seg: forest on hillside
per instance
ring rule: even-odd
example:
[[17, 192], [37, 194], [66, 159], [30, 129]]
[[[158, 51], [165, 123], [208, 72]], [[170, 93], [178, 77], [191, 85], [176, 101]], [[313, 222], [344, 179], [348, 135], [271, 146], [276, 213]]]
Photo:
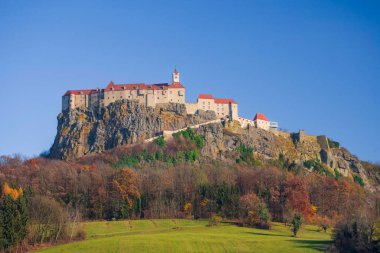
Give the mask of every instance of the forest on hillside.
[[[380, 198], [378, 194], [367, 191], [360, 181], [344, 177], [338, 173], [327, 173], [317, 161], [313, 165], [316, 169], [312, 172], [283, 159], [264, 161], [255, 159], [251, 147], [241, 146], [235, 151], [239, 155], [239, 159], [213, 160], [201, 156], [200, 151], [203, 145], [203, 138], [190, 129], [176, 134], [170, 143], [161, 138], [152, 143], [118, 148], [101, 154], [89, 155], [74, 161], [53, 160], [41, 157], [25, 160], [18, 157], [1, 156], [0, 161], [0, 183], [2, 187], [1, 201], [3, 208], [0, 218], [0, 228], [9, 223], [16, 224], [13, 231], [0, 230], [9, 240], [0, 241], [1, 249], [16, 247], [21, 244], [30, 245], [80, 239], [84, 237], [83, 231], [73, 229], [69, 224], [77, 223], [82, 220], [102, 220], [172, 218], [207, 219], [212, 221], [227, 220], [237, 222], [242, 225], [270, 229], [272, 221], [282, 222], [294, 227], [305, 223], [316, 224], [324, 231], [335, 227], [334, 239], [337, 250], [350, 242], [349, 246], [362, 251], [352, 252], [373, 252], [378, 249], [378, 219], [380, 212]], [[7, 219], [7, 212], [21, 214], [12, 220]], [[25, 228], [17, 238], [8, 235], [16, 232], [21, 227]], [[373, 165], [373, 170], [379, 170], [379, 166]]]

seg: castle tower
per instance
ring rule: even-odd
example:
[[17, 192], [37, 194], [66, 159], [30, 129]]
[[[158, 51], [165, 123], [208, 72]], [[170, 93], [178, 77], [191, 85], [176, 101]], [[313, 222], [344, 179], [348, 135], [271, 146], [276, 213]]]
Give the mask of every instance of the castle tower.
[[180, 82], [179, 77], [180, 75], [176, 68], [175, 68], [172, 74], [172, 82], [174, 83], [178, 83]]

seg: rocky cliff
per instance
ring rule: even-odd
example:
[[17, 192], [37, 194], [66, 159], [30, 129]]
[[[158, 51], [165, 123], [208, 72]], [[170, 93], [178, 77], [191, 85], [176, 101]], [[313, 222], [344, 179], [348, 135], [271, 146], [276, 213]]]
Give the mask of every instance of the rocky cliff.
[[202, 151], [202, 155], [216, 159], [226, 159], [233, 158], [234, 152], [236, 157], [236, 151], [238, 146], [243, 145], [252, 147], [256, 158], [262, 160], [277, 160], [281, 156], [290, 163], [293, 163], [302, 167], [305, 161], [312, 160], [316, 160], [321, 161], [330, 172], [334, 174], [334, 169], [344, 176], [349, 177], [356, 175], [360, 176], [363, 180], [366, 186], [370, 186], [368, 179], [367, 180], [368, 173], [363, 167], [359, 159], [344, 148], [330, 148], [326, 136], [316, 136], [306, 135], [302, 130], [298, 133], [276, 132], [267, 131], [251, 127], [252, 128], [243, 129], [236, 126], [236, 122], [225, 126], [221, 124], [212, 124], [201, 126], [197, 132], [205, 136], [205, 145]]
[[[58, 114], [58, 124], [57, 135], [53, 145], [50, 150], [50, 156], [54, 158], [68, 160], [74, 159], [90, 153], [97, 153], [112, 149], [120, 145], [140, 143], [147, 139], [160, 135], [164, 131], [171, 131], [206, 122], [216, 119], [215, 112], [202, 111], [194, 115], [187, 115], [185, 105], [172, 103], [159, 105], [155, 108], [145, 106], [133, 101], [125, 100], [113, 103], [108, 106], [95, 109], [76, 109]], [[201, 153], [203, 158], [219, 159], [231, 162], [235, 161], [237, 148], [242, 144], [253, 148], [255, 158], [259, 160], [277, 160], [280, 156], [289, 163], [295, 164], [302, 167], [305, 161], [312, 160], [321, 161], [331, 173], [335, 173], [334, 169], [345, 176], [359, 175], [368, 186], [367, 174], [360, 161], [344, 148], [330, 148], [326, 136], [310, 136], [301, 131], [297, 133], [267, 131], [251, 127], [244, 129], [235, 122], [202, 125], [197, 131], [204, 136], [205, 144]]]
[[108, 105], [110, 106], [93, 109], [77, 109], [63, 112], [58, 115], [58, 121], [57, 134], [53, 145], [50, 150], [50, 157], [58, 159], [68, 160], [77, 158], [87, 154], [100, 152], [111, 149], [120, 145], [137, 143], [158, 135], [165, 130], [174, 130], [216, 119], [215, 113], [209, 111], [205, 112], [201, 111], [195, 115], [187, 115], [185, 105], [172, 103], [159, 105], [154, 108], [144, 106], [135, 101], [123, 100]]

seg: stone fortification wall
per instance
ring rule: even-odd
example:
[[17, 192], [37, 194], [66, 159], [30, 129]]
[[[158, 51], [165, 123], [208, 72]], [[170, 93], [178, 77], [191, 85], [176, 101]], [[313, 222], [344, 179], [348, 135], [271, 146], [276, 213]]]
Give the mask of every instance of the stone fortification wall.
[[321, 147], [321, 149], [324, 149], [329, 151], [330, 150], [328, 142], [328, 138], [326, 136], [322, 135], [321, 136], [317, 136], [317, 140]]
[[185, 106], [186, 104], [186, 108], [187, 114], [195, 114], [197, 112], [198, 108], [198, 104], [196, 103], [186, 103]]
[[291, 139], [291, 133], [289, 132], [278, 130], [277, 133], [278, 136], [286, 139]]

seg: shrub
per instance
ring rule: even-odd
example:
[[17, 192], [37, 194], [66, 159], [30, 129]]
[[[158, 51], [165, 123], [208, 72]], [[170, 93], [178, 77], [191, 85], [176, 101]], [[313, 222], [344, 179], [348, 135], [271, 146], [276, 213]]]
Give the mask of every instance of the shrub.
[[178, 138], [181, 136], [182, 136], [186, 139], [188, 139], [197, 146], [198, 150], [199, 149], [203, 148], [204, 144], [204, 138], [203, 136], [196, 133], [193, 129], [189, 128], [186, 129], [186, 130], [175, 133], [172, 135], [174, 138]]
[[216, 215], [212, 215], [212, 216], [209, 220], [208, 226], [216, 226], [220, 224], [222, 220], [222, 218], [220, 216]]
[[359, 185], [363, 187], [365, 184], [362, 178], [363, 177], [358, 176], [360, 175], [355, 175], [353, 176], [354, 182], [355, 182], [359, 184]]
[[335, 175], [328, 169], [320, 164], [319, 166], [315, 167], [314, 171], [315, 171], [320, 174], [323, 175], [330, 177], [335, 177]]
[[310, 160], [304, 161], [304, 166], [309, 169], [311, 169], [315, 172], [319, 173], [319, 174], [331, 177], [335, 177], [335, 175], [323, 164], [318, 160], [316, 159], [312, 160]]
[[297, 235], [301, 227], [302, 223], [302, 216], [300, 214], [296, 213], [297, 214], [294, 214], [291, 224], [291, 230], [295, 238], [296, 236], [297, 238]]
[[326, 233], [329, 228], [330, 228], [332, 224], [332, 220], [325, 216], [321, 217], [322, 216], [318, 216], [316, 220], [317, 225]]
[[309, 169], [313, 169], [319, 165], [319, 161], [314, 159], [315, 160], [310, 160], [304, 161], [304, 166]]
[[250, 193], [252, 194], [247, 194], [241, 197], [240, 198], [241, 218], [243, 219], [243, 223], [252, 226], [269, 229], [270, 227], [270, 221], [271, 217], [266, 205], [265, 204], [256, 194]]
[[32, 243], [40, 243], [53, 242], [61, 239], [65, 239], [67, 235], [68, 230], [69, 218], [67, 213], [64, 209], [58, 202], [51, 198], [44, 196], [36, 196], [31, 199], [29, 204], [30, 214], [30, 230], [29, 241]]
[[336, 169], [334, 169], [335, 178], [338, 179], [343, 176], [342, 173], [341, 173]]
[[163, 136], [158, 137], [157, 139], [155, 139], [154, 143], [160, 147], [164, 147], [166, 146], [166, 142]]
[[138, 162], [139, 164], [139, 159], [137, 155], [130, 156], [126, 155], [128, 156], [123, 156], [118, 162], [114, 164], [114, 167], [117, 168], [134, 167]]
[[271, 227], [270, 222], [271, 217], [269, 212], [268, 209], [264, 203], [263, 203], [258, 206], [258, 216], [259, 218], [258, 225], [260, 228], [264, 228], [268, 229]]
[[183, 207], [183, 210], [186, 216], [189, 216], [187, 217], [191, 216], [192, 206], [192, 205], [190, 202], [186, 202]]
[[364, 216], [366, 217], [353, 217], [347, 218], [336, 225], [334, 231], [333, 238], [335, 247], [337, 248], [338, 252], [380, 252], [380, 246], [379, 235], [376, 235], [375, 232], [379, 228], [374, 219]]
[[77, 229], [74, 239], [77, 240], [85, 240], [86, 238], [86, 234], [83, 228], [81, 227]]
[[330, 139], [328, 139], [328, 144], [330, 148], [339, 148], [340, 147], [340, 143], [336, 141], [334, 141]]
[[237, 151], [239, 152], [240, 156], [237, 162], [243, 161], [249, 163], [250, 163], [254, 162], [253, 149], [252, 147], [241, 144], [241, 145], [237, 147]]

